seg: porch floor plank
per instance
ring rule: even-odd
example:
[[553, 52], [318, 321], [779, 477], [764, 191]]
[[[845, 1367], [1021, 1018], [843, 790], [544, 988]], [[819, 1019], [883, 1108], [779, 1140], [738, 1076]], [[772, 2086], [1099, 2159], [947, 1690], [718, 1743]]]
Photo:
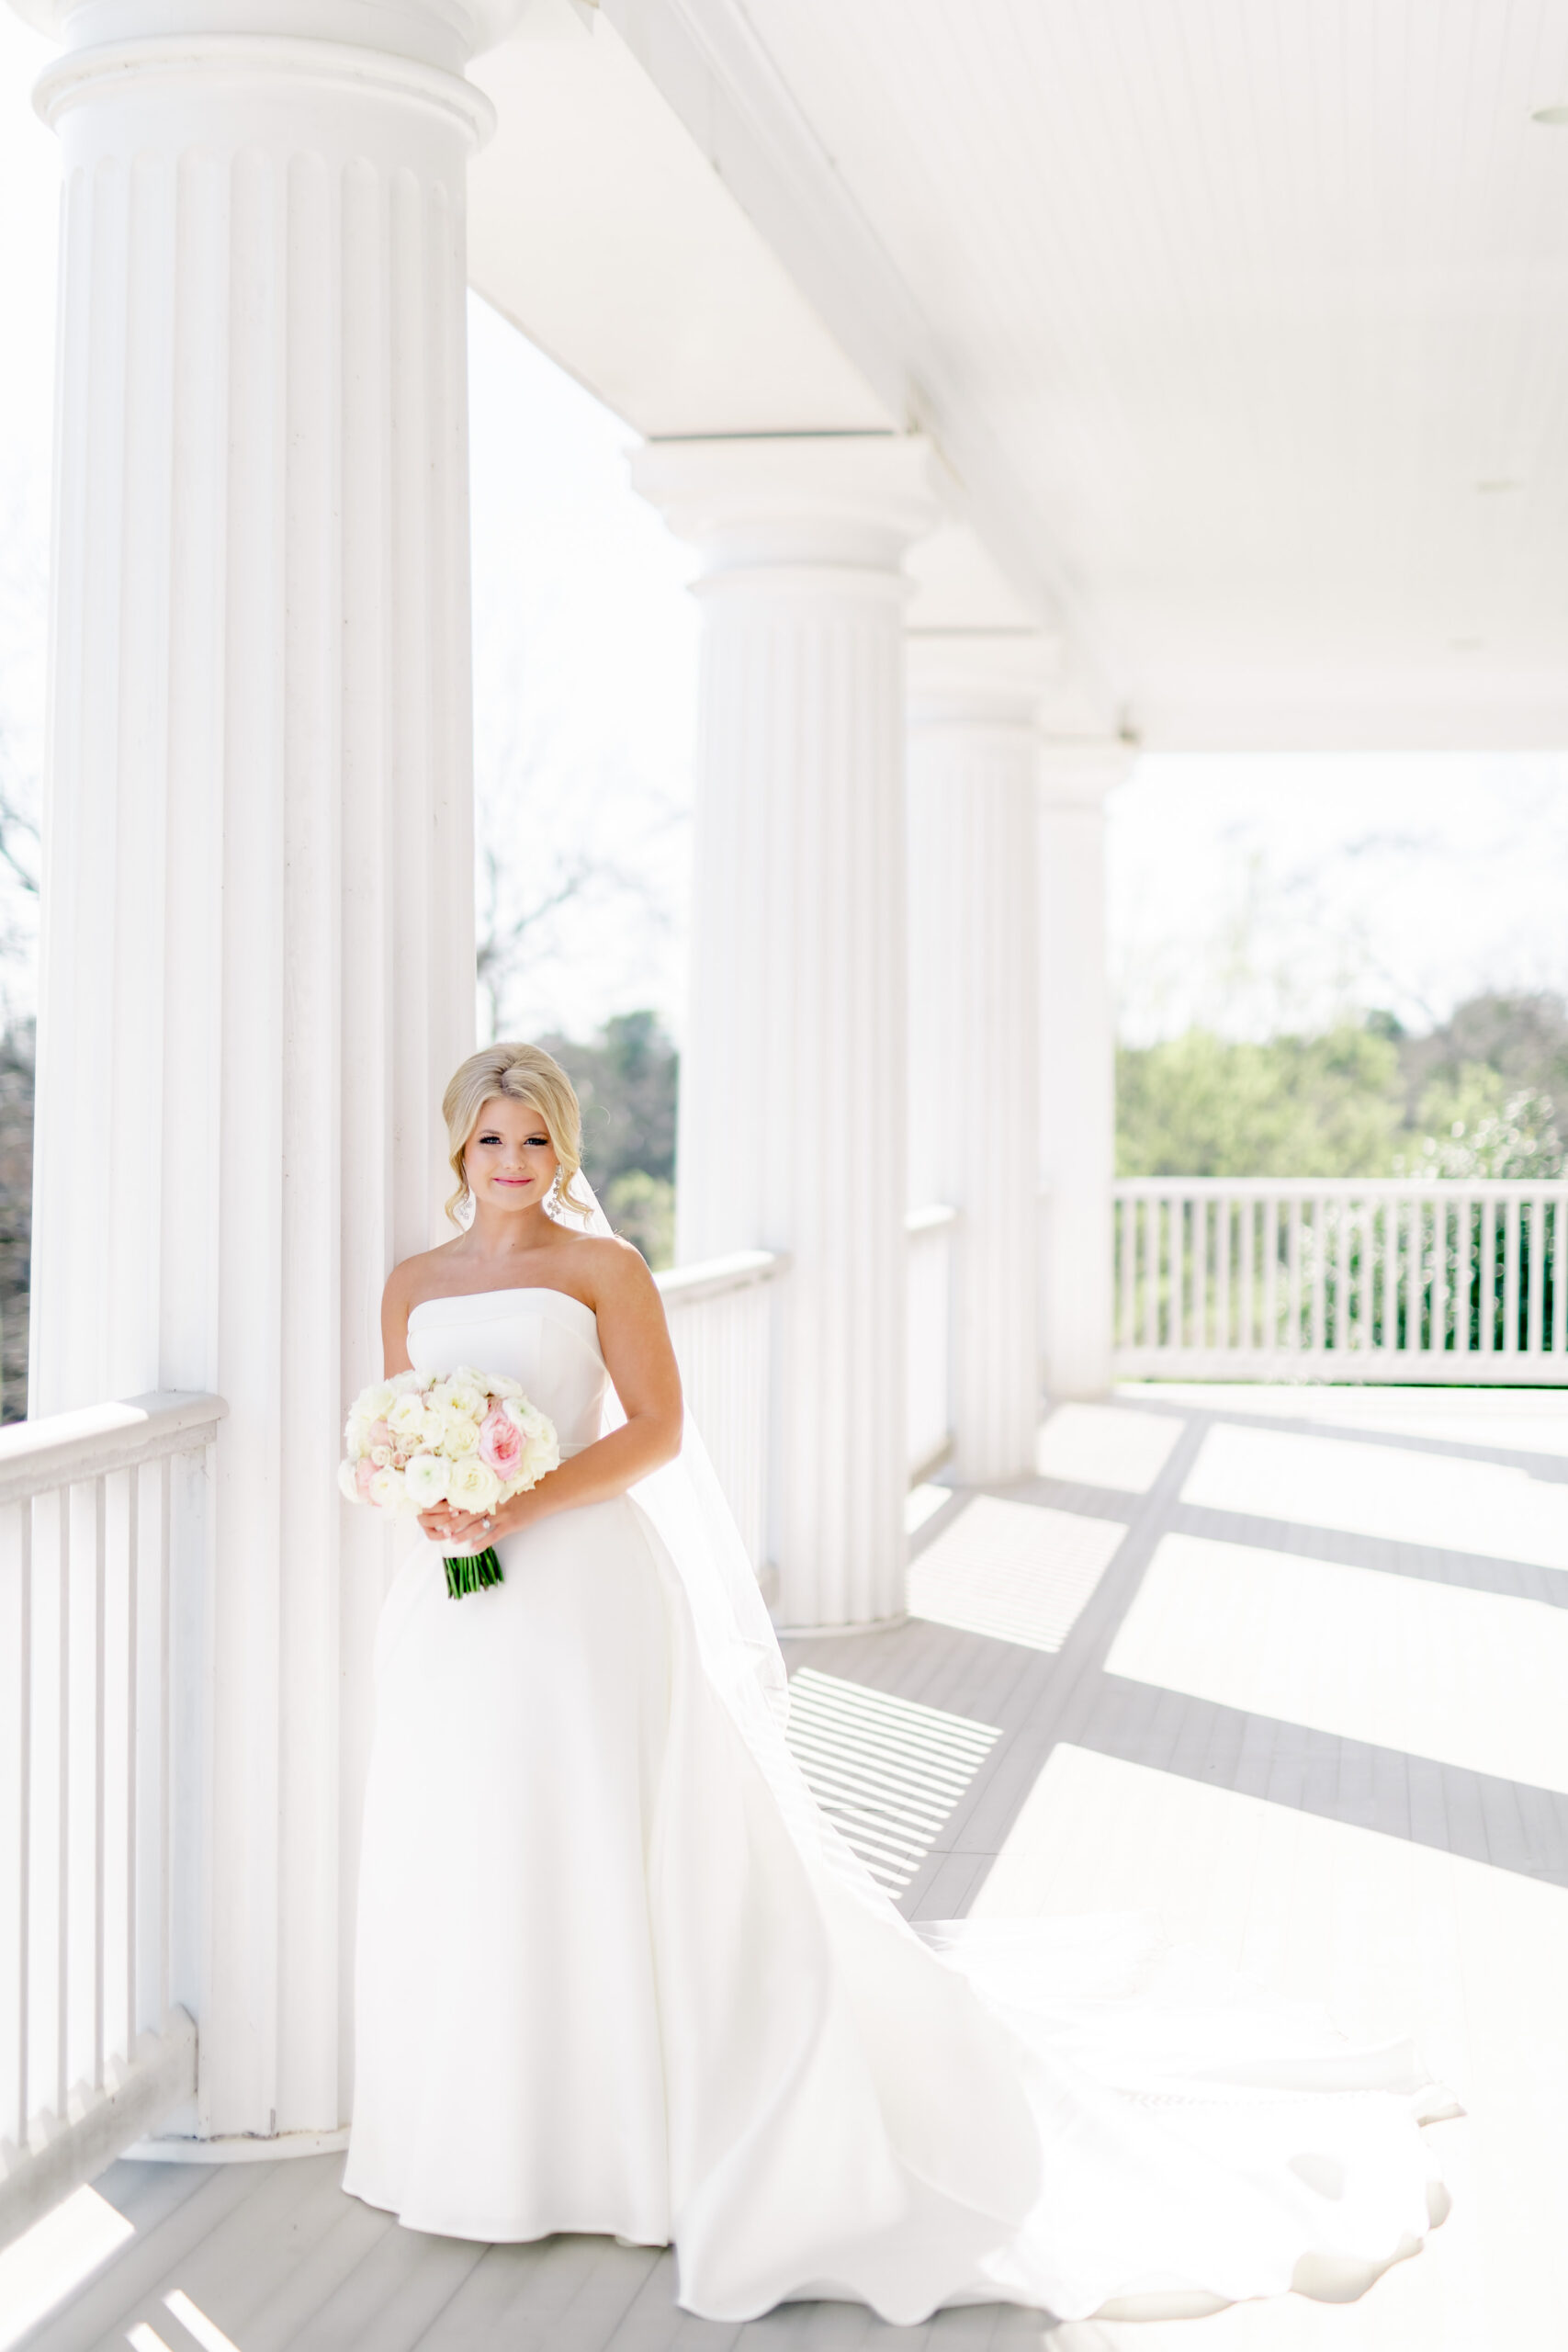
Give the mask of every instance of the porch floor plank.
[[[1364, 1695], [1395, 1686], [1403, 1625], [1419, 1628], [1423, 1600], [1390, 1606], [1386, 1584], [1473, 1592], [1495, 1658], [1521, 1653], [1518, 1610], [1568, 1602], [1568, 1577], [1542, 1560], [1568, 1523], [1568, 1395], [1290, 1389], [1127, 1385], [1109, 1406], [1068, 1413], [1044, 1452], [1054, 1475], [993, 1490], [1010, 1502], [1122, 1522], [1126, 1534], [1055, 1654], [917, 1619], [875, 1633], [788, 1638], [788, 1663], [998, 1732], [967, 1782], [949, 1766], [950, 1812], [929, 1819], [902, 1907], [920, 1918], [1145, 1905], [1289, 1991], [1328, 1999], [1350, 2031], [1405, 2024], [1475, 2117], [1436, 2134], [1456, 2210], [1421, 2260], [1402, 2266], [1357, 2306], [1266, 2303], [1183, 2324], [1057, 2325], [1013, 2306], [965, 2307], [903, 2330], [844, 2303], [793, 2304], [745, 2325], [705, 2323], [678, 2310], [672, 2256], [584, 2237], [491, 2248], [412, 2233], [341, 2193], [341, 2155], [215, 2166], [118, 2163], [96, 2184], [137, 2236], [25, 2340], [33, 2352], [117, 2352], [143, 2320], [175, 2352], [194, 2343], [164, 2299], [182, 2292], [243, 2352], [1500, 2352], [1555, 2341], [1568, 2301], [1568, 2165], [1559, 2116], [1568, 2072], [1568, 1790], [1517, 1782], [1384, 1744], [1382, 1699], [1364, 1721]], [[1337, 1691], [1332, 1731], [1270, 1716], [1247, 1683], [1257, 1652], [1227, 1623], [1203, 1629], [1224, 1679], [1189, 1670], [1191, 1690], [1161, 1682], [1159, 1628], [1144, 1622], [1138, 1679], [1107, 1663], [1167, 1536], [1271, 1556], [1284, 1575], [1357, 1572], [1368, 1595], [1371, 1679], [1328, 1643], [1302, 1663], [1302, 1698]], [[1315, 1510], [1313, 1464], [1326, 1462], [1338, 1480], [1337, 1527], [1260, 1517], [1276, 1497], [1234, 1489], [1252, 1508], [1228, 1510], [1217, 1464], [1280, 1464], [1279, 1498]], [[1455, 1502], [1455, 1540], [1495, 1548], [1446, 1552], [1437, 1544], [1416, 1458], [1426, 1455]], [[874, 1770], [897, 1711], [882, 1710], [865, 1754], [834, 1758], [833, 1770]], [[1170, 1425], [1169, 1451], [1114, 1429], [1116, 1415]], [[1490, 1526], [1482, 1499], [1518, 1495], [1518, 1524]], [[1145, 1491], [1094, 1486], [1136, 1458]], [[921, 1545], [962, 1518], [962, 1496], [921, 1530]], [[1409, 1529], [1390, 1521], [1388, 1495], [1412, 1497]], [[844, 1739], [867, 1711], [847, 1707]]]

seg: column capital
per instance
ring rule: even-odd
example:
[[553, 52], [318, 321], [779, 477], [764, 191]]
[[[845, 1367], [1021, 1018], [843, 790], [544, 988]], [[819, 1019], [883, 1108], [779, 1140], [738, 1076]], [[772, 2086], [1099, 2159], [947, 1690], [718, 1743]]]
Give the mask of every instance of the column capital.
[[1136, 746], [1117, 738], [1086, 738], [1078, 739], [1048, 739], [1041, 744], [1039, 758], [1040, 804], [1045, 809], [1099, 808], [1107, 791], [1128, 775], [1136, 756]]
[[1060, 641], [1042, 631], [1024, 628], [909, 630], [906, 638], [910, 724], [917, 726], [998, 726], [1033, 730], [1042, 698], [1059, 675]]
[[941, 516], [944, 470], [930, 444], [921, 437], [880, 434], [846, 434], [649, 442], [632, 455], [633, 488], [660, 509], [671, 530], [701, 549], [705, 577], [757, 569], [833, 568], [898, 572], [907, 547], [935, 526]]
[[9, 0], [14, 13], [73, 52], [118, 51], [126, 44], [211, 41], [298, 40], [327, 48], [339, 46], [402, 59], [457, 74], [471, 58], [505, 38], [520, 14], [525, 0]]

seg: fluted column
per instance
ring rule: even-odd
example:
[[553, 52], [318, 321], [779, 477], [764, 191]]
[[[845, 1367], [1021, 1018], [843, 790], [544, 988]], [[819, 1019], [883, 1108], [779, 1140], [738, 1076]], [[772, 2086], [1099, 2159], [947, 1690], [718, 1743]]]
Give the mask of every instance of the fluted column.
[[805, 1625], [878, 1621], [903, 1608], [905, 982], [903, 548], [934, 516], [924, 446], [886, 435], [649, 446], [635, 460], [635, 482], [702, 551], [703, 644], [690, 1017], [682, 1058], [679, 1151], [679, 1253], [684, 1261], [757, 1245], [790, 1252], [777, 1377], [772, 1537], [781, 1622]]
[[1114, 1042], [1107, 959], [1104, 794], [1127, 772], [1132, 755], [1121, 742], [1048, 743], [1042, 753], [1040, 803], [1040, 1084], [1042, 1181], [1045, 1194], [1041, 1292], [1043, 1376], [1052, 1399], [1101, 1396], [1110, 1386], [1112, 1334], [1111, 1186], [1114, 1170]]
[[1032, 1471], [1039, 1409], [1037, 1238], [1039, 1225], [1036, 916], [1036, 706], [1047, 670], [1040, 640], [1021, 636], [936, 633], [909, 639], [908, 865], [910, 1083], [909, 1204], [943, 1200], [955, 1207], [952, 1383], [955, 1471], [965, 1482], [1004, 1482]]
[[385, 1577], [381, 1538], [341, 1507], [333, 1483], [343, 1401], [378, 1366], [378, 1294], [389, 1263], [432, 1239], [443, 1185], [438, 1097], [473, 1025], [464, 237], [465, 168], [490, 107], [462, 79], [464, 12], [433, 0], [61, 0], [65, 52], [39, 87], [64, 151], [52, 708], [41, 997], [31, 1396], [41, 1412], [162, 1386], [219, 1391], [229, 1402], [204, 1540], [177, 1547], [183, 1819], [175, 1991], [199, 2020], [200, 2112], [175, 2127], [216, 2135], [333, 2129], [347, 2117], [349, 1930], [372, 1628]]

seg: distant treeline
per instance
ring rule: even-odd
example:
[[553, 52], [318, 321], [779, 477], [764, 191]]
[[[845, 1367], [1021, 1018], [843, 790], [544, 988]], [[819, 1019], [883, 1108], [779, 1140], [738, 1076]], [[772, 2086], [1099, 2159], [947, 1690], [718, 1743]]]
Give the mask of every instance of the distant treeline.
[[655, 1269], [667, 1267], [673, 1261], [675, 1147], [678, 1055], [652, 1011], [637, 1011], [610, 1018], [591, 1044], [550, 1035], [538, 1040], [568, 1069], [582, 1106], [584, 1167], [616, 1232], [636, 1244]]
[[[1125, 1176], [1365, 1176], [1414, 1173], [1556, 1178], [1568, 1167], [1568, 1005], [1553, 993], [1478, 995], [1429, 1032], [1409, 1035], [1390, 1013], [1376, 1012], [1320, 1035], [1239, 1044], [1197, 1029], [1153, 1047], [1121, 1047], [1117, 1057], [1117, 1170]], [[658, 1269], [672, 1262], [678, 1052], [651, 1011], [615, 1015], [590, 1043], [553, 1035], [540, 1039], [570, 1072], [583, 1105], [584, 1164], [612, 1222]], [[26, 1416], [35, 1035], [30, 1021], [0, 1035], [0, 1419], [15, 1421]]]
[[1427, 1034], [1409, 1034], [1391, 1013], [1375, 1011], [1325, 1034], [1237, 1043], [1197, 1028], [1153, 1047], [1121, 1047], [1117, 1057], [1117, 1162], [1122, 1176], [1370, 1176], [1419, 1174], [1553, 1178], [1562, 1172], [1568, 1117], [1568, 1005], [1556, 994], [1477, 995]]

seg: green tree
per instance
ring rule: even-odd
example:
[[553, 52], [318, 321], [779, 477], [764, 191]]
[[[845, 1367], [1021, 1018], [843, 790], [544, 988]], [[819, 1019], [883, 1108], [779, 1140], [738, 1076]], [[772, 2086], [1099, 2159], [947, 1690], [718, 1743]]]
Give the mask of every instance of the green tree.
[[1465, 1063], [1455, 1072], [1446, 1069], [1428, 1085], [1421, 1100], [1416, 1124], [1422, 1136], [1417, 1150], [1397, 1163], [1398, 1171], [1446, 1178], [1494, 1177], [1553, 1179], [1562, 1172], [1565, 1150], [1556, 1125], [1556, 1109], [1551, 1096], [1537, 1090], [1514, 1086], [1507, 1077], [1484, 1063]]
[[652, 1011], [641, 1010], [611, 1017], [591, 1043], [550, 1035], [541, 1041], [570, 1076], [582, 1107], [584, 1166], [615, 1229], [633, 1241], [656, 1269], [671, 1263], [673, 1251], [675, 1127], [679, 1055]]
[[1125, 1176], [1323, 1176], [1378, 1173], [1392, 1167], [1401, 1132], [1403, 1102], [1398, 1047], [1390, 1036], [1347, 1023], [1317, 1038], [1285, 1036], [1263, 1042], [1227, 1041], [1201, 1028], [1146, 1048], [1122, 1047], [1117, 1056], [1118, 1172]]

